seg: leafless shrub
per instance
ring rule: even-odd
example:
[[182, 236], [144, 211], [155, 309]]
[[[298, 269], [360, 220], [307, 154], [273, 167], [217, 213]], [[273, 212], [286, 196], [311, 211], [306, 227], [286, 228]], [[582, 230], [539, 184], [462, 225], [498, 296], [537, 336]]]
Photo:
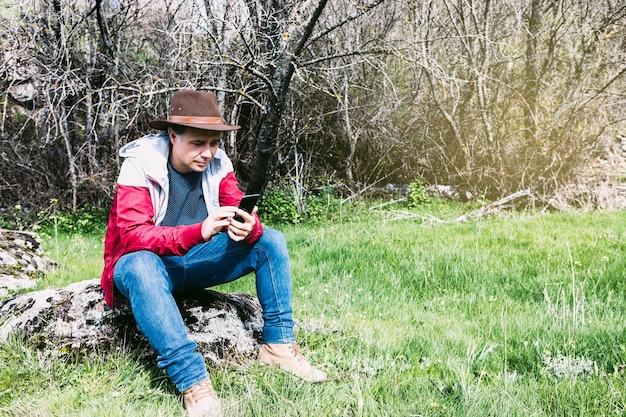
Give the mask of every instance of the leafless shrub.
[[462, 194], [497, 199], [526, 188], [546, 204], [608, 207], [622, 204], [609, 189], [615, 182], [586, 177], [586, 168], [606, 155], [606, 141], [624, 131], [626, 6], [613, 2], [543, 2], [538, 0], [456, 3], [446, 0], [419, 2], [319, 0], [276, 4], [246, 0], [215, 2], [182, 0], [132, 1], [92, 0], [29, 0], [12, 6], [0, 19], [3, 57], [0, 68], [0, 207], [46, 207], [52, 197], [61, 199], [64, 208], [108, 204], [119, 165], [118, 148], [147, 131], [149, 120], [167, 114], [167, 99], [179, 88], [211, 89], [217, 93], [227, 119], [244, 127], [237, 135], [226, 136], [224, 144], [244, 183], [256, 180], [251, 165], [259, 154], [270, 160], [268, 180], [275, 183], [290, 181], [295, 188], [311, 187], [317, 183], [342, 182], [350, 189], [388, 181], [408, 183], [419, 177], [429, 184], [450, 184]]

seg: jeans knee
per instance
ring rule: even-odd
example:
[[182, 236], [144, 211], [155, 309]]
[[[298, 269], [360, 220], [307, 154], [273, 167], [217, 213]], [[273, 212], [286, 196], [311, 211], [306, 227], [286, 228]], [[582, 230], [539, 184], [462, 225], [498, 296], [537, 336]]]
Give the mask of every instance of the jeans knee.
[[126, 254], [119, 259], [114, 270], [114, 282], [123, 293], [127, 293], [130, 287], [142, 286], [148, 283], [152, 286], [158, 282], [158, 277], [162, 276], [165, 272], [165, 268], [160, 257], [154, 253], [149, 251], [140, 251]]
[[271, 228], [264, 228], [263, 233], [257, 244], [265, 250], [270, 253], [276, 252], [282, 256], [287, 256], [287, 245], [285, 237], [282, 232]]

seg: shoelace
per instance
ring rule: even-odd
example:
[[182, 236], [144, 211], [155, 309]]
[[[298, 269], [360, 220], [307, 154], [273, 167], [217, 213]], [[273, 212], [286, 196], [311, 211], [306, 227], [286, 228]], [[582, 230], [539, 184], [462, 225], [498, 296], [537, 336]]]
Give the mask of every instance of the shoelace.
[[184, 396], [187, 401], [191, 403], [194, 403], [205, 397], [209, 396], [213, 398], [217, 398], [216, 393], [209, 380], [206, 380], [202, 382], [195, 385], [191, 388], [185, 391]]
[[303, 356], [300, 350], [298, 345], [296, 343], [292, 343], [290, 347], [297, 361], [301, 361], [302, 358], [303, 360]]

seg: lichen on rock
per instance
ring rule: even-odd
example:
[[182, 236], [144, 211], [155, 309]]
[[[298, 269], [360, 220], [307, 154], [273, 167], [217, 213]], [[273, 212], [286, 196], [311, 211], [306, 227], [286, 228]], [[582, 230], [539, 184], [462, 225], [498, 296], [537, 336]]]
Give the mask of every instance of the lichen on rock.
[[[147, 350], [147, 342], [137, 327], [129, 305], [122, 299], [118, 300], [114, 311], [105, 305], [98, 278], [75, 283], [60, 289], [48, 289], [21, 294], [0, 302], [0, 340], [4, 341], [13, 336], [19, 337], [28, 345], [43, 352], [45, 356], [75, 354], [104, 357], [110, 352], [125, 348]], [[209, 290], [202, 290], [176, 296], [178, 305], [191, 337], [198, 345], [198, 349], [206, 359], [214, 364], [239, 363], [256, 356], [261, 340], [262, 321], [260, 304], [254, 296], [243, 293], [232, 293], [224, 294]]]
[[25, 289], [32, 289], [36, 287], [36, 278], [50, 270], [53, 263], [45, 258], [39, 236], [35, 233], [29, 232], [0, 229], [0, 297], [5, 297], [10, 294]]

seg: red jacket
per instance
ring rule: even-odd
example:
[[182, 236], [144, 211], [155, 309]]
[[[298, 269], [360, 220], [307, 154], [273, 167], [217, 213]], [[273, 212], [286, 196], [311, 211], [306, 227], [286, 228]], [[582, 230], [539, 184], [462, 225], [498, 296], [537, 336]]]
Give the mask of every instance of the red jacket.
[[[143, 250], [149, 250], [161, 256], [176, 255], [181, 256], [194, 246], [205, 241], [201, 234], [201, 223], [185, 226], [168, 227], [158, 225], [165, 215], [169, 190], [167, 171], [167, 162], [169, 151], [169, 142], [166, 134], [146, 136], [130, 143], [120, 150], [120, 156], [125, 157], [120, 173], [106, 231], [104, 250], [104, 267], [101, 280], [101, 285], [105, 293], [105, 301], [109, 306], [114, 307], [113, 273], [116, 262], [123, 254]], [[220, 150], [205, 171], [202, 178], [205, 201], [209, 212], [218, 206], [237, 206], [243, 195], [240, 189], [232, 168], [232, 164], [224, 152]], [[257, 214], [255, 228], [244, 242], [255, 243], [263, 234], [263, 227]]]

